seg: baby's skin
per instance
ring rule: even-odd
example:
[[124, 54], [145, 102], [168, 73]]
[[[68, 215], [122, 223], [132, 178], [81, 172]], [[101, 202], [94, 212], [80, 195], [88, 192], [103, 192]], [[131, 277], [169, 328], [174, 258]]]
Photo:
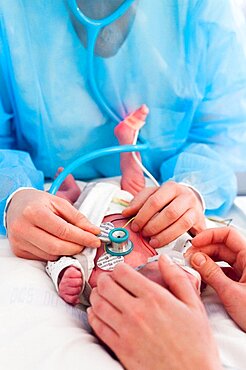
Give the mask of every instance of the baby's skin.
[[[66, 302], [74, 305], [79, 303], [79, 298], [83, 284], [82, 272], [74, 266], [70, 266], [63, 270], [59, 277], [58, 290], [59, 294]], [[122, 173], [121, 188], [135, 195], [145, 187], [145, 179], [142, 171], [135, 161], [131, 153], [121, 153], [121, 169]], [[142, 106], [117, 125], [114, 131], [120, 145], [132, 144], [134, 138], [135, 132], [141, 128], [145, 122], [148, 113], [148, 109], [144, 104]], [[132, 252], [124, 257], [124, 262], [135, 268], [146, 263], [148, 258], [157, 255], [156, 251], [148, 244], [148, 240], [139, 234], [132, 231], [129, 224], [126, 228], [130, 234], [130, 239], [134, 246]], [[71, 203], [75, 202], [80, 194], [80, 190], [72, 175], [69, 175], [64, 182], [57, 193], [57, 195], [66, 199]], [[164, 284], [156, 262], [152, 262], [139, 271], [152, 280], [164, 286]], [[105, 251], [103, 244], [97, 251], [95, 262], [95, 266], [89, 279], [90, 287], [96, 287], [98, 276], [102, 273], [111, 273], [100, 269], [97, 265], [97, 261]], [[103, 222], [112, 221], [115, 227], [123, 227], [128, 221], [120, 214], [107, 216], [103, 220]], [[197, 281], [192, 275], [188, 274], [196, 287]], [[62, 170], [62, 168], [58, 168], [57, 176]], [[138, 159], [141, 160], [139, 153], [137, 153]]]
[[[59, 295], [67, 302], [73, 304], [79, 303], [79, 296], [81, 292], [81, 288], [83, 283], [81, 271], [75, 267], [72, 266], [67, 268], [61, 278], [60, 282], [58, 286], [59, 291]], [[141, 265], [146, 263], [149, 257], [155, 256], [157, 253], [152, 247], [148, 246], [147, 240], [141, 237], [140, 237], [139, 233], [135, 233], [130, 229], [130, 225], [125, 226], [129, 233], [129, 238], [133, 244], [134, 248], [128, 255], [124, 256], [124, 262], [135, 268]], [[105, 251], [104, 246], [102, 245], [98, 248], [95, 260], [95, 266], [93, 270], [89, 279], [89, 283], [93, 289], [94, 286], [96, 288], [98, 276], [103, 273], [111, 273], [110, 271], [106, 271], [101, 269], [97, 266], [97, 262], [100, 257]], [[103, 219], [103, 222], [113, 221], [114, 227], [123, 227], [126, 223], [128, 219], [122, 218], [120, 214], [113, 215], [107, 216]], [[120, 219], [117, 221], [113, 220]]]
[[[145, 187], [145, 179], [142, 171], [135, 161], [131, 153], [121, 153], [121, 170], [122, 174], [121, 183], [121, 188], [135, 195]], [[144, 104], [141, 107], [127, 117], [115, 127], [114, 133], [117, 138], [120, 145], [125, 145], [132, 144], [134, 139], [135, 134], [144, 124], [148, 113], [148, 109]], [[59, 285], [59, 295], [67, 302], [73, 304], [78, 303], [78, 299], [83, 284], [81, 271], [75, 267], [72, 266], [67, 268], [61, 273]], [[130, 235], [130, 239], [134, 245], [133, 251], [124, 257], [124, 262], [134, 267], [141, 265], [147, 262], [148, 257], [156, 255], [155, 250], [148, 245], [146, 240], [140, 237], [139, 233], [135, 233], [127, 226]], [[80, 192], [76, 183], [70, 174], [64, 181], [56, 195], [63, 197], [72, 203], [74, 203], [78, 197]], [[104, 253], [104, 247], [102, 246], [98, 249], [95, 261], [95, 267], [90, 277], [89, 282], [92, 287], [96, 286], [97, 279], [100, 274], [106, 272], [97, 267], [97, 259]], [[112, 215], [104, 218], [103, 223], [111, 220], [122, 218], [114, 223], [115, 227], [123, 227], [128, 220], [119, 215]], [[62, 170], [62, 168], [58, 168], [57, 176]], [[141, 160], [139, 153], [137, 153], [138, 159]]]
[[[145, 187], [145, 180], [144, 175], [142, 170], [136, 162], [133, 157], [132, 153], [126, 153], [121, 153], [120, 158], [121, 158], [120, 163], [121, 171], [122, 175], [121, 180], [121, 188], [129, 192], [133, 195], [135, 195]], [[146, 105], [142, 105], [141, 107], [128, 116], [121, 122], [115, 127], [114, 133], [117, 138], [120, 145], [132, 144], [134, 139], [135, 134], [144, 124], [149, 111]], [[136, 153], [138, 160], [141, 161], [140, 153]]]
[[[120, 164], [122, 176], [121, 177], [121, 188], [129, 192], [133, 195], [135, 195], [145, 187], [145, 179], [142, 170], [134, 160], [132, 153], [127, 152], [125, 153], [121, 153], [121, 157]], [[114, 128], [114, 133], [120, 145], [128, 145], [133, 143], [135, 134], [145, 123], [149, 111], [146, 105], [143, 105], [135, 111], [129, 115]], [[66, 179], [62, 184], [56, 194], [58, 196], [68, 200], [72, 204], [76, 201], [80, 194], [80, 189], [74, 180], [73, 175], [68, 175]], [[60, 167], [57, 172], [55, 177], [57, 177], [64, 168]], [[140, 154], [136, 153], [140, 162], [141, 160]]]
[[[157, 255], [157, 251], [148, 245], [148, 240], [139, 234], [134, 232], [130, 229], [130, 225], [125, 226], [129, 233], [129, 238], [133, 244], [133, 250], [128, 255], [124, 256], [124, 262], [135, 268], [145, 264], [145, 266], [139, 270], [140, 273], [159, 284], [165, 286], [164, 282], [160, 273], [157, 262], [153, 262], [146, 265], [148, 258]], [[68, 303], [73, 304], [79, 304], [79, 297], [83, 283], [81, 271], [75, 267], [72, 266], [65, 269], [58, 286], [59, 295]], [[97, 284], [98, 276], [103, 273], [112, 273], [109, 271], [104, 271], [97, 266], [97, 262], [100, 257], [105, 251], [104, 246], [102, 245], [97, 251], [97, 253], [94, 262], [96, 263], [89, 279], [89, 283], [93, 289]], [[126, 220], [119, 214], [113, 215], [106, 216], [103, 220], [103, 222], [113, 221], [114, 227], [122, 227], [126, 224]], [[198, 288], [198, 281], [192, 274], [187, 273], [195, 288]]]

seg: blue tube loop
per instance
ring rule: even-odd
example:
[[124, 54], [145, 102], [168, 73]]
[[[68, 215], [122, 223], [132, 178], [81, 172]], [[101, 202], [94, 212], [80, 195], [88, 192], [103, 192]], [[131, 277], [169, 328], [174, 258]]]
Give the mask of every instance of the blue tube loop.
[[65, 178], [81, 165], [97, 158], [117, 153], [128, 152], [141, 152], [146, 150], [150, 147], [146, 144], [138, 144], [136, 145], [132, 145], [116, 146], [105, 148], [99, 149], [92, 152], [84, 155], [80, 157], [75, 160], [65, 168], [64, 169], [54, 181], [51, 186], [49, 190], [49, 193], [55, 195]]
[[87, 49], [88, 81], [93, 94], [95, 100], [99, 106], [107, 116], [111, 118], [114, 122], [119, 123], [123, 118], [115, 112], [102, 95], [98, 88], [98, 85], [95, 78], [94, 53], [96, 42], [99, 32], [105, 27], [114, 22], [126, 13], [135, 0], [127, 0], [123, 3], [110, 15], [106, 17], [99, 19], [93, 19], [85, 15], [80, 9], [77, 3], [77, 0], [68, 0], [69, 5], [74, 15], [81, 24], [83, 24], [86, 29], [88, 38]]

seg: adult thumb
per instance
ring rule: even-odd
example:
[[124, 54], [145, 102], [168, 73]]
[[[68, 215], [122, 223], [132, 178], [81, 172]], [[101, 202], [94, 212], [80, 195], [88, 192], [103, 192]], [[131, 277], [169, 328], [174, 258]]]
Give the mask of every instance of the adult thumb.
[[199, 272], [201, 276], [202, 280], [212, 287], [212, 288], [216, 290], [217, 294], [221, 297], [223, 295], [223, 291], [229, 286], [231, 286], [232, 282], [223, 272], [221, 268], [207, 255], [201, 252], [197, 252], [192, 255], [190, 259], [190, 262], [193, 268]]

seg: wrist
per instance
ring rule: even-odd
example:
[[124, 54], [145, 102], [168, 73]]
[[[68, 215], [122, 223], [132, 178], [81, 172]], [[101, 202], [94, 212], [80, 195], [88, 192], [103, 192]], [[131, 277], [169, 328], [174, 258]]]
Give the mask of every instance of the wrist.
[[[182, 370], [184, 370], [187, 368], [187, 370], [198, 370], [196, 369], [203, 370], [223, 370], [223, 366], [222, 365], [217, 351], [213, 351], [209, 354], [206, 348], [204, 348], [204, 353], [198, 353], [192, 358], [191, 359], [190, 363], [187, 364], [187, 367], [184, 366], [183, 365]], [[216, 342], [214, 345], [216, 346]]]
[[189, 184], [184, 182], [181, 182], [178, 184], [183, 185], [189, 188], [193, 191], [200, 202], [203, 210], [204, 213], [206, 209], [206, 206], [204, 198], [200, 192], [193, 186]]
[[4, 210], [3, 217], [3, 224], [6, 230], [6, 235], [7, 233], [7, 215], [9, 208], [14, 196], [19, 192], [24, 190], [28, 190], [33, 189], [31, 190], [35, 189], [31, 187], [21, 187], [11, 193], [7, 199]]

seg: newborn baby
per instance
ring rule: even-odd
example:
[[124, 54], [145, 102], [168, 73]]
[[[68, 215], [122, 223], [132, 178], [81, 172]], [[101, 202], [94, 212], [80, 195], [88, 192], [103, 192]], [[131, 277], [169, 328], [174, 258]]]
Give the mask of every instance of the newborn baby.
[[[129, 234], [129, 242], [132, 248], [131, 252], [123, 256], [113, 256], [105, 250], [108, 243], [103, 242], [99, 249], [87, 248], [80, 254], [73, 257], [63, 257], [55, 262], [48, 262], [46, 270], [53, 280], [60, 296], [67, 302], [73, 304], [81, 303], [85, 306], [89, 306], [89, 297], [91, 288], [95, 287], [97, 283], [97, 279], [100, 274], [106, 272], [110, 273], [118, 263], [124, 262], [139, 270], [143, 274], [160, 284], [163, 284], [156, 262], [148, 263], [149, 259], [157, 259], [157, 250], [153, 249], [148, 243], [148, 239], [144, 238], [140, 233], [133, 232], [130, 227], [131, 220], [125, 219], [121, 214], [124, 208], [128, 206], [134, 195], [144, 188], [145, 184], [145, 180], [142, 171], [133, 158], [132, 153], [121, 153], [121, 169], [122, 173], [121, 188], [118, 184], [108, 183], [91, 183], [86, 185], [78, 199], [74, 205], [94, 224], [101, 227], [104, 234], [114, 228], [123, 228], [127, 230]], [[120, 145], [132, 144], [135, 133], [144, 124], [148, 110], [146, 106], [142, 106], [119, 124], [114, 131]], [[71, 175], [66, 178], [56, 195], [63, 197], [73, 203], [81, 191]], [[181, 264], [185, 265], [185, 261], [180, 252], [176, 251], [176, 260], [179, 259]], [[195, 285], [198, 285], [197, 273], [193, 272], [196, 276], [189, 274]], [[105, 240], [102, 236], [100, 240]], [[170, 248], [164, 252], [170, 251]]]

